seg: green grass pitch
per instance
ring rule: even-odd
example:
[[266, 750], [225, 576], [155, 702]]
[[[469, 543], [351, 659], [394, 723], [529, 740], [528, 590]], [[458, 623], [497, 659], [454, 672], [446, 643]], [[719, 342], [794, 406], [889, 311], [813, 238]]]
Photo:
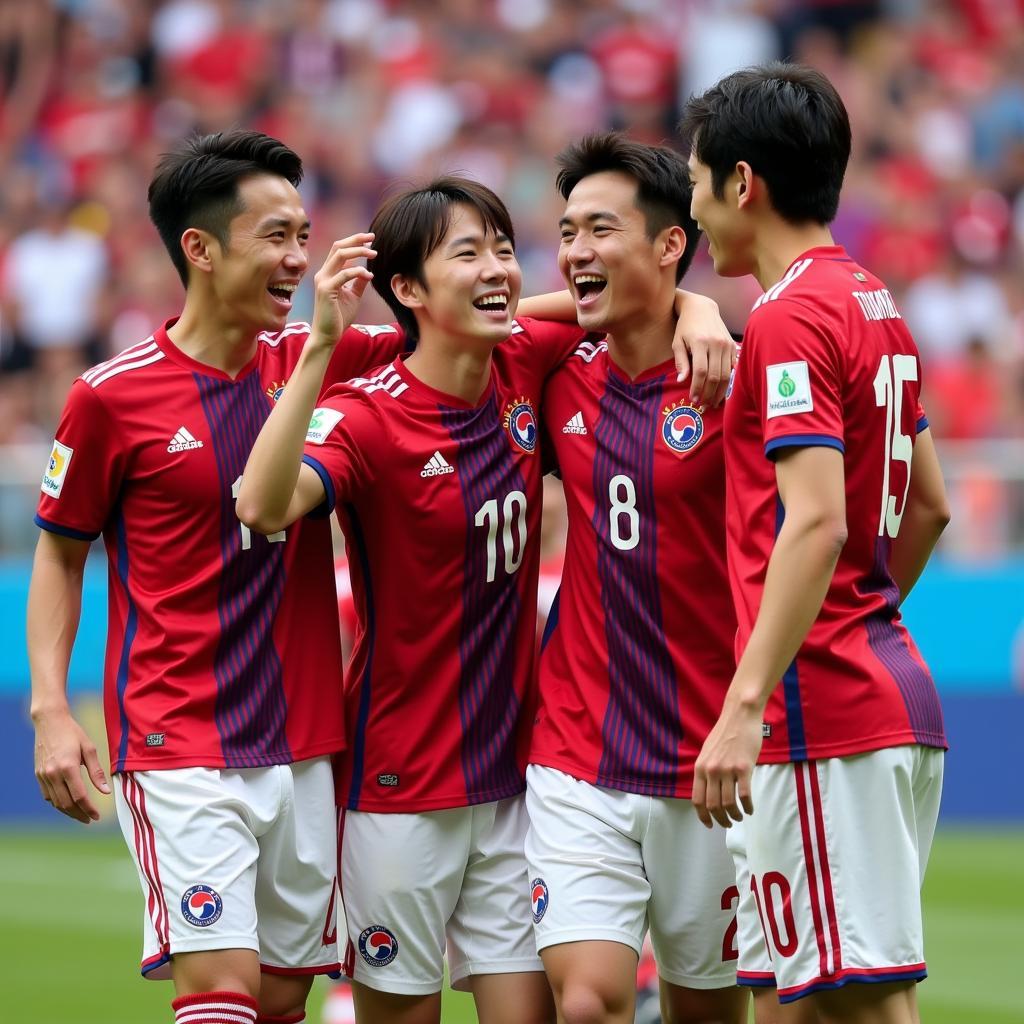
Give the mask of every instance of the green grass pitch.
[[[60, 831], [0, 833], [0, 962], [3, 966], [3, 1019], [32, 1024], [162, 1024], [170, 1021], [170, 984], [141, 981], [137, 973], [141, 927], [142, 902], [134, 870], [118, 836], [107, 830]], [[1024, 831], [944, 830], [937, 837], [925, 887], [926, 951], [931, 977], [918, 988], [924, 1024], [1021, 1024], [1024, 1020], [1024, 999], [1015, 984], [1024, 933]], [[468, 1024], [476, 1019], [468, 997], [446, 992], [444, 1016], [446, 1024]], [[310, 1007], [308, 1024], [319, 1024], [325, 982], [318, 982]]]

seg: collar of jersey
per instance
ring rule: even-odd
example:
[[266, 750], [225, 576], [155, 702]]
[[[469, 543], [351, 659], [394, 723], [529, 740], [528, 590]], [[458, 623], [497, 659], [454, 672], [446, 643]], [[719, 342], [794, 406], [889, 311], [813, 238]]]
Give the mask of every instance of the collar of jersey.
[[797, 263], [803, 260], [808, 259], [839, 261], [850, 261], [850, 257], [843, 246], [834, 245], [832, 246], [821, 246], [813, 247], [797, 256], [786, 269], [786, 273]]
[[154, 340], [167, 357], [191, 372], [233, 383], [240, 382], [256, 369], [258, 361], [258, 347], [252, 358], [234, 378], [221, 369], [194, 359], [180, 350], [169, 337], [167, 332], [177, 322], [178, 316], [168, 320], [153, 333]]
[[405, 365], [405, 360], [410, 353], [399, 356], [392, 365], [402, 379], [417, 396], [430, 403], [450, 408], [469, 409], [477, 409], [487, 403], [495, 389], [495, 369], [492, 355], [490, 376], [484, 392], [476, 403], [470, 403], [457, 396], [440, 391], [428, 385], [412, 373]]
[[604, 354], [606, 358], [609, 376], [616, 378], [620, 383], [630, 387], [635, 387], [662, 377], [674, 369], [674, 359], [670, 358], [643, 371], [635, 378], [630, 379], [624, 370], [614, 362], [609, 349]]

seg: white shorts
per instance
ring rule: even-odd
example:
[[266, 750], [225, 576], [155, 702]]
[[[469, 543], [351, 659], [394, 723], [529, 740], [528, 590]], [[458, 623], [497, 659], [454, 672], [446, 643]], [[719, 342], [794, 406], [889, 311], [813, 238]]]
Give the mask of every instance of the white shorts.
[[603, 940], [623, 943], [639, 954], [648, 926], [660, 977], [671, 984], [698, 989], [722, 988], [736, 984], [735, 912], [737, 899], [734, 871], [722, 830], [707, 830], [700, 822], [689, 800], [646, 796], [593, 785], [553, 768], [531, 765], [527, 769], [527, 803], [531, 822], [526, 844], [538, 950], [570, 941]]
[[414, 995], [430, 994], [441, 990], [446, 944], [452, 988], [467, 990], [469, 976], [544, 970], [534, 948], [523, 846], [528, 821], [522, 795], [472, 806], [409, 814], [344, 811], [341, 850], [342, 893], [348, 932], [344, 971], [357, 982], [383, 992]]
[[331, 759], [323, 757], [292, 764], [248, 769], [191, 768], [128, 772], [115, 775], [114, 788], [118, 819], [137, 868], [145, 899], [142, 973], [149, 978], [170, 978], [170, 958], [177, 953], [245, 947], [258, 952], [263, 972], [285, 974], [319, 974], [338, 970], [336, 911], [337, 838]]
[[925, 978], [920, 890], [938, 816], [944, 760], [943, 750], [920, 746], [900, 746], [844, 758], [756, 766], [751, 783], [755, 812], [726, 832], [744, 894], [739, 911], [740, 961], [738, 974], [741, 984], [777, 984], [780, 1002], [789, 1002], [823, 989], [834, 989], [852, 982], [887, 982]]

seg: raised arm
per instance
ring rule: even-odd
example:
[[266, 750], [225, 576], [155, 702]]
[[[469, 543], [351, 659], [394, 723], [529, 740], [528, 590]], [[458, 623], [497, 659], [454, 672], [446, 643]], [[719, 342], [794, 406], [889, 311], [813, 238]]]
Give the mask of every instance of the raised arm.
[[717, 303], [708, 297], [677, 288], [675, 305], [678, 318], [673, 343], [673, 347], [679, 383], [690, 379], [690, 400], [693, 405], [704, 405], [715, 408], [724, 400], [732, 370], [736, 363], [738, 348], [731, 334], [721, 318]]
[[543, 320], [550, 320], [568, 323], [575, 323], [577, 319], [575, 303], [570, 292], [566, 290], [521, 298], [517, 307], [517, 315]]
[[85, 824], [99, 819], [99, 814], [81, 774], [83, 765], [95, 789], [108, 795], [111, 791], [94, 744], [72, 715], [67, 698], [67, 675], [80, 617], [83, 571], [90, 543], [43, 530], [37, 544], [29, 590], [27, 613], [27, 642], [31, 679], [31, 716], [35, 730], [35, 773], [44, 799], [62, 813]]
[[889, 561], [889, 570], [899, 590], [901, 603], [905, 599], [919, 578], [942, 532], [950, 520], [950, 509], [942, 473], [931, 432], [926, 428], [915, 440], [911, 468], [910, 485], [898, 537], [893, 541]]
[[363, 293], [373, 274], [354, 261], [376, 255], [370, 246], [373, 236], [364, 232], [336, 242], [315, 278], [315, 306], [311, 332], [288, 384], [257, 438], [244, 470], [236, 505], [236, 515], [247, 527], [268, 535], [289, 526], [322, 502], [325, 494], [319, 475], [301, 462], [308, 427], [337, 341], [354, 317]]
[[[695, 405], [718, 406], [724, 400], [732, 369], [736, 362], [737, 346], [720, 316], [718, 304], [708, 297], [677, 288], [675, 305], [678, 318], [673, 343], [673, 348], [679, 381], [691, 380], [691, 402]], [[571, 323], [576, 321], [575, 304], [569, 290], [528, 297], [520, 300], [516, 314], [526, 317]]]

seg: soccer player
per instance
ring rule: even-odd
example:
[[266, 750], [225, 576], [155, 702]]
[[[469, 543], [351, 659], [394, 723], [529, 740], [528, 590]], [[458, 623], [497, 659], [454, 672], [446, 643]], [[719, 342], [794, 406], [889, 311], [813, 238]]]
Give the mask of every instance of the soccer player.
[[[337, 282], [327, 267], [317, 275], [316, 324], [294, 378], [253, 448], [238, 500], [237, 513], [252, 528], [268, 534], [323, 506], [337, 509], [346, 535], [359, 622], [347, 687], [352, 739], [337, 778], [338, 800], [344, 810], [341, 868], [349, 941], [346, 969], [353, 979], [358, 1014], [363, 1022], [436, 1022], [439, 1018], [445, 947], [454, 987], [472, 990], [483, 1024], [551, 1020], [550, 990], [533, 942], [523, 849], [526, 821], [521, 770], [523, 731], [533, 717], [532, 671], [539, 550], [541, 479], [537, 414], [544, 378], [574, 348], [581, 334], [577, 324], [514, 319], [521, 283], [508, 212], [491, 190], [465, 178], [445, 177], [390, 198], [373, 220], [373, 281], [417, 349], [377, 372], [331, 390], [314, 410], [323, 372], [347, 314], [336, 302]], [[711, 391], [714, 358], [702, 353]]]
[[917, 1021], [915, 983], [925, 975], [919, 891], [936, 823], [946, 741], [933, 679], [899, 618], [899, 604], [914, 585], [949, 515], [933, 442], [919, 403], [922, 376], [917, 349], [885, 285], [834, 243], [828, 226], [836, 212], [851, 142], [848, 116], [834, 87], [816, 70], [774, 63], [732, 74], [687, 105], [681, 129], [692, 146], [693, 214], [707, 235], [716, 271], [729, 277], [752, 273], [764, 289], [749, 319], [726, 413], [727, 521], [730, 578], [738, 617], [738, 663], [720, 718], [698, 757], [693, 799], [705, 824], [734, 825], [729, 839], [750, 882], [741, 911], [740, 935], [764, 933], [772, 965], [753, 974], [741, 941], [740, 978], [754, 984], [776, 982], [783, 1003], [807, 996], [821, 1021]]
[[448, 177], [391, 197], [373, 219], [373, 281], [417, 348], [374, 374], [331, 389], [313, 411], [323, 373], [345, 320], [334, 276], [318, 273], [315, 324], [299, 370], [251, 451], [237, 505], [242, 522], [264, 534], [286, 528], [321, 505], [338, 511], [347, 540], [360, 623], [346, 688], [353, 735], [336, 782], [343, 808], [342, 889], [349, 934], [346, 970], [353, 977], [358, 1018], [364, 1022], [438, 1022], [446, 940], [452, 985], [472, 991], [482, 1022], [530, 1022], [550, 1019], [550, 996], [533, 943], [522, 846], [526, 823], [519, 749], [534, 647], [541, 481], [537, 412], [544, 378], [575, 344], [577, 325], [513, 320], [522, 282], [506, 208], [490, 190], [468, 179]]
[[[78, 623], [83, 568], [91, 540], [103, 534], [109, 562], [109, 620], [103, 696], [118, 817], [137, 867], [146, 901], [143, 974], [174, 979], [176, 1020], [220, 1024], [300, 1021], [313, 974], [338, 969], [335, 916], [336, 841], [330, 756], [345, 745], [340, 654], [328, 522], [307, 521], [263, 538], [239, 524], [233, 507], [251, 443], [294, 370], [309, 325], [286, 325], [294, 291], [307, 268], [308, 221], [297, 190], [302, 162], [288, 147], [257, 132], [197, 137], [162, 160], [149, 187], [150, 214], [186, 287], [184, 311], [146, 340], [83, 374], [72, 386], [45, 473], [36, 521], [41, 528], [30, 588], [28, 621], [38, 782], [54, 808], [83, 823], [99, 817], [80, 773], [83, 764], [98, 791], [111, 791], [93, 744], [68, 711], [65, 677]], [[351, 330], [338, 346], [327, 377], [341, 380], [394, 356], [403, 340], [394, 328], [372, 333]], [[359, 238], [336, 243], [329, 260], [346, 264], [368, 251]], [[347, 301], [355, 302], [366, 281], [355, 267], [340, 274]]]
[[561, 589], [547, 625], [539, 672], [540, 708], [531, 743], [527, 798], [531, 825], [526, 843], [538, 947], [555, 994], [560, 1021], [633, 1022], [638, 957], [650, 926], [667, 1021], [746, 1021], [746, 993], [735, 985], [735, 871], [722, 835], [702, 829], [690, 802], [695, 758], [721, 707], [732, 669], [735, 625], [725, 561], [722, 410], [695, 408], [676, 376], [672, 355], [675, 288], [691, 261], [700, 234], [689, 213], [690, 193], [684, 159], [667, 148], [642, 145], [614, 133], [588, 136], [560, 153], [557, 186], [566, 201], [558, 257], [585, 339], [546, 385], [543, 408], [545, 433], [565, 487], [569, 526]]

